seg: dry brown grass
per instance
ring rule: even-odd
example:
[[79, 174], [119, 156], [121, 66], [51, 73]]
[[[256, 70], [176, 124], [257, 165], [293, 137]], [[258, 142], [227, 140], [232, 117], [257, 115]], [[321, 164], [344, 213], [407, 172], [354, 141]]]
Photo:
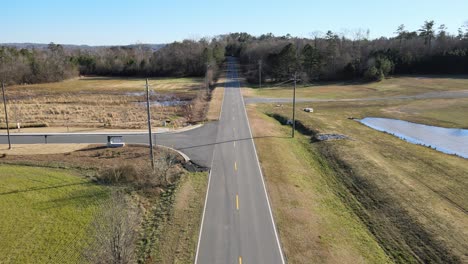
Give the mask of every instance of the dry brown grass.
[[[8, 87], [7, 94], [9, 101], [9, 110], [10, 122], [14, 124], [19, 123], [24, 127], [30, 124], [41, 124], [49, 126], [73, 127], [128, 128], [135, 129], [144, 127], [146, 123], [146, 110], [143, 79], [106, 78], [102, 77], [88, 77], [88, 78], [68, 80], [63, 82], [55, 83]], [[150, 79], [150, 86], [154, 92], [151, 96], [151, 100], [163, 101], [181, 101], [183, 104], [169, 105], [165, 104], [159, 105], [152, 105], [152, 118], [155, 125], [160, 126], [164, 120], [171, 120], [171, 126], [180, 127], [191, 121], [192, 117], [200, 115], [189, 111], [198, 107], [201, 99], [205, 105], [207, 100], [198, 96], [203, 88], [202, 79], [183, 78], [175, 79]], [[4, 122], [3, 107], [0, 111], [0, 122]]]
[[223, 100], [224, 96], [224, 84], [226, 80], [225, 78], [221, 78], [219, 81], [220, 85], [217, 86], [212, 92], [211, 99], [207, 115], [207, 119], [210, 121], [219, 120]]
[[[21, 90], [22, 92], [27, 94], [28, 91], [33, 91], [39, 93], [53, 93], [76, 92], [106, 92], [129, 91], [144, 91], [145, 79], [143, 78], [130, 78], [108, 77], [91, 77], [84, 77], [71, 79], [60, 82], [25, 85], [17, 85], [7, 88], [10, 90]], [[149, 83], [150, 87], [158, 92], [180, 92], [184, 93], [188, 91], [195, 91], [199, 89], [201, 83], [203, 82], [203, 78], [149, 78]]]
[[[415, 77], [403, 76], [386, 79], [380, 82], [366, 83], [339, 82], [337, 83], [320, 83], [312, 86], [310, 85], [305, 86], [299, 85], [297, 91], [297, 96], [305, 98], [334, 99], [357, 98], [414, 95], [424, 93], [444, 91], [468, 90], [468, 80], [467, 76], [455, 76], [451, 77], [437, 76]], [[245, 96], [276, 97], [292, 97], [292, 83], [287, 86], [283, 86], [266, 88], [259, 89], [245, 88], [243, 92]]]
[[90, 145], [88, 144], [14, 144], [11, 150], [8, 150], [8, 144], [0, 144], [0, 155], [4, 154], [9, 155], [41, 155], [50, 154], [67, 153], [75, 151], [86, 148]]
[[198, 240], [198, 236], [207, 185], [207, 173], [194, 173], [182, 177], [181, 181], [175, 192], [175, 199], [169, 221], [163, 223], [161, 230], [161, 237], [158, 246], [159, 254], [153, 262], [158, 263], [193, 263]]
[[248, 111], [250, 123], [252, 127], [259, 156], [266, 181], [280, 237], [288, 263], [385, 263], [390, 261], [359, 219], [345, 205], [334, 192], [333, 187], [327, 183], [328, 174], [321, 170], [320, 162], [312, 158], [300, 143], [289, 138], [290, 130], [277, 124], [274, 120], [257, 112], [254, 106], [249, 106]]
[[[335, 189], [363, 220], [381, 245], [394, 260], [401, 263], [415, 262], [417, 258], [423, 262], [431, 261], [440, 262], [466, 262], [468, 219], [466, 215], [468, 198], [466, 194], [468, 163], [465, 159], [444, 154], [428, 148], [411, 144], [390, 135], [375, 131], [352, 120], [348, 120], [347, 117], [383, 116], [393, 118], [403, 118], [413, 121], [428, 121], [433, 125], [466, 126], [466, 119], [456, 119], [461, 117], [459, 111], [465, 107], [464, 99], [445, 100], [435, 99], [429, 100], [375, 102], [343, 102], [313, 103], [315, 111], [312, 115], [298, 110], [297, 118], [306, 126], [320, 133], [335, 133], [347, 135], [351, 140], [311, 143], [306, 137], [301, 142], [316, 159], [323, 160], [323, 170], [328, 166], [332, 170], [338, 183], [346, 189]], [[291, 112], [291, 106], [275, 107], [271, 105], [258, 106], [264, 113], [275, 113], [288, 117]], [[310, 104], [298, 104], [299, 109]], [[434, 106], [440, 111], [433, 111]]]

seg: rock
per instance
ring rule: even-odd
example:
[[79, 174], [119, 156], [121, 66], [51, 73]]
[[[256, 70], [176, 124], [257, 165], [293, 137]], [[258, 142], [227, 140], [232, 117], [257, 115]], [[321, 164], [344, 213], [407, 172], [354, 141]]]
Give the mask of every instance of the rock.
[[348, 137], [344, 135], [338, 134], [319, 134], [315, 135], [315, 137], [318, 141], [320, 141], [335, 140], [348, 139]]

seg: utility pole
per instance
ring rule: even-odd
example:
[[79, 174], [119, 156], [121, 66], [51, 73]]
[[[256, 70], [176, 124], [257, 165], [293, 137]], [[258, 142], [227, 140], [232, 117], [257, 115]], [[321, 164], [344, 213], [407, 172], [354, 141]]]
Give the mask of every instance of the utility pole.
[[292, 125], [292, 138], [294, 138], [296, 124], [295, 117], [296, 98], [296, 91], [297, 75], [298, 61], [299, 57], [298, 59], [299, 42], [297, 38], [296, 40], [296, 57], [294, 77], [293, 99], [293, 109], [292, 118], [293, 116]]
[[149, 135], [150, 153], [151, 164], [153, 171], [155, 168], [154, 156], [153, 147], [153, 143], [151, 126], [151, 122], [150, 103], [149, 90], [148, 79], [146, 79], [146, 89], [147, 109], [148, 127]]
[[297, 75], [297, 71], [295, 71], [294, 76], [294, 80], [293, 97], [293, 112], [292, 117], [293, 115], [292, 128], [292, 138], [294, 138], [296, 123], [295, 118], [295, 114], [296, 96], [296, 85]]
[[209, 64], [207, 64], [205, 76], [205, 80], [206, 90], [207, 94], [209, 94], [209, 85], [208, 72], [211, 65]]
[[259, 60], [258, 65], [259, 63], [259, 88], [263, 87], [262, 86], [261, 81], [262, 65], [262, 60]]
[[9, 148], [10, 151], [12, 147], [11, 146], [10, 134], [9, 127], [8, 116], [7, 109], [7, 105], [5, 93], [4, 83], [2, 80], [2, 89], [3, 99], [5, 114], [6, 123], [7, 133]]

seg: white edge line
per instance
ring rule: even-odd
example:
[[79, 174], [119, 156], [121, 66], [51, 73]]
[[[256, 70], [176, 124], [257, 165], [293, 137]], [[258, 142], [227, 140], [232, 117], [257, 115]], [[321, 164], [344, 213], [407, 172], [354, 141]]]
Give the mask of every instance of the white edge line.
[[197, 264], [199, 252], [200, 245], [202, 233], [204, 221], [206, 209], [208, 198], [208, 193], [209, 193], [211, 177], [212, 169], [210, 169], [210, 171], [208, 179], [208, 183], [206, 192], [205, 201], [200, 227], [199, 236], [197, 246], [196, 254], [194, 263]]
[[[194, 264], [197, 264], [198, 260], [200, 244], [201, 240], [202, 233], [204, 221], [206, 210], [208, 198], [208, 196], [210, 188], [211, 176], [213, 168], [213, 164], [215, 155], [216, 146], [215, 144], [213, 151], [212, 158], [211, 167], [208, 179], [208, 183], [206, 192], [205, 201], [202, 217], [202, 220], [200, 226], [199, 236], [198, 240], [196, 253], [195, 257]], [[223, 91], [223, 98], [220, 112], [218, 120], [220, 123], [224, 102], [224, 101], [226, 90]], [[225, 83], [224, 90], [225, 88], [226, 84]]]
[[258, 156], [255, 144], [250, 126], [249, 119], [247, 113], [245, 104], [243, 96], [240, 89], [240, 81], [238, 81], [238, 84], [241, 97], [244, 109], [244, 112], [246, 117], [250, 135], [252, 144], [254, 148], [256, 160], [258, 165], [258, 169], [259, 169], [265, 193], [268, 206], [271, 219], [273, 226], [275, 236], [280, 253], [282, 264], [286, 264], [285, 263], [284, 257], [276, 227], [273, 215], [271, 208], [271, 203], [270, 205], [269, 197], [267, 192], [263, 174], [262, 171], [261, 166], [259, 162]]
[[[218, 121], [220, 121], [223, 110], [224, 100], [226, 92], [226, 82], [223, 89], [223, 98], [221, 108], [218, 119]], [[225, 79], [227, 79], [226, 77]]]

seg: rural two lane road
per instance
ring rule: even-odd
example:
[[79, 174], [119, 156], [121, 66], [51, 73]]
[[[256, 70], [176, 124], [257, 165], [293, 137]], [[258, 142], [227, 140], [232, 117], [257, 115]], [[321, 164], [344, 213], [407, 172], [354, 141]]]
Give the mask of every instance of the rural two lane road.
[[283, 257], [270, 206], [249, 125], [247, 115], [239, 86], [238, 78], [234, 59], [229, 59], [228, 63], [227, 80], [225, 87], [224, 99], [216, 139], [219, 143], [215, 145], [208, 189], [195, 263], [201, 264], [216, 263], [246, 263], [265, 264], [284, 263]]
[[[195, 261], [196, 264], [227, 264], [231, 263], [242, 264], [268, 264], [285, 263], [274, 221], [255, 147], [249, 125], [236, 68], [236, 61], [232, 58], [228, 58], [227, 78], [220, 120], [206, 124], [200, 128], [178, 133], [166, 133], [156, 134], [156, 144], [174, 148], [188, 155], [193, 162], [206, 167], [211, 167], [209, 181]], [[105, 143], [108, 135], [121, 135], [126, 143], [148, 144], [148, 134], [142, 133], [76, 134], [49, 134], [46, 139], [45, 135], [23, 135], [13, 134], [12, 139], [12, 144], [53, 143]], [[7, 138], [4, 134], [0, 136], [0, 144], [7, 144]]]

